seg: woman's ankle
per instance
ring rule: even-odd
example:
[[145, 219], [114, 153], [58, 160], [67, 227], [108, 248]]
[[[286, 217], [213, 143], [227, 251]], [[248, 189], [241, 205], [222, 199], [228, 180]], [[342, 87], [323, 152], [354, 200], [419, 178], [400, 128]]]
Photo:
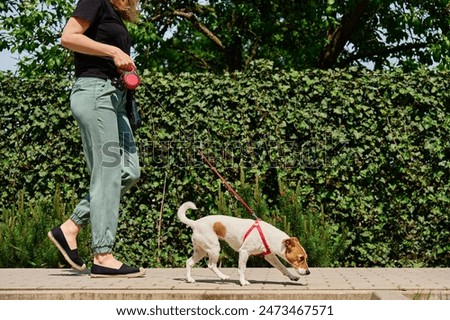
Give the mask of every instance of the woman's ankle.
[[65, 237], [70, 249], [72, 250], [77, 249], [77, 236], [81, 229], [81, 227], [73, 222], [73, 221], [69, 219], [69, 220], [65, 221], [60, 227]]
[[81, 226], [75, 223], [73, 220], [69, 219], [62, 224], [61, 225], [61, 229], [65, 235], [72, 236], [77, 236], [81, 229]]
[[114, 257], [112, 253], [103, 253], [101, 254], [95, 254], [94, 257], [94, 264], [110, 268], [119, 269], [122, 265], [123, 263], [119, 261]]

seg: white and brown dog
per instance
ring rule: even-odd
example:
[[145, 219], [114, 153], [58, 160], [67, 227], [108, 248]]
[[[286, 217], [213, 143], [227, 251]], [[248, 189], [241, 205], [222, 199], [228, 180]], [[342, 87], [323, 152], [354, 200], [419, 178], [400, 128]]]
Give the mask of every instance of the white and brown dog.
[[197, 209], [194, 203], [188, 202], [182, 204], [178, 210], [178, 216], [179, 220], [193, 229], [192, 241], [194, 248], [194, 254], [186, 261], [186, 277], [188, 282], [195, 282], [191, 275], [191, 269], [198, 261], [207, 255], [209, 258], [208, 267], [222, 280], [229, 279], [229, 277], [221, 272], [217, 267], [220, 251], [220, 246], [219, 239], [227, 242], [235, 251], [239, 252], [239, 263], [238, 270], [240, 283], [242, 286], [251, 284], [245, 278], [245, 272], [247, 261], [250, 255], [256, 255], [263, 254], [265, 259], [273, 266], [282, 272], [283, 275], [294, 281], [299, 280], [298, 276], [293, 274], [279, 261], [278, 256], [284, 259], [297, 271], [299, 275], [308, 275], [310, 272], [307, 263], [307, 255], [304, 249], [300, 244], [297, 238], [291, 237], [268, 223], [258, 220], [243, 219], [220, 215], [215, 215], [207, 216], [197, 220], [192, 220], [186, 217], [186, 211], [189, 209]]

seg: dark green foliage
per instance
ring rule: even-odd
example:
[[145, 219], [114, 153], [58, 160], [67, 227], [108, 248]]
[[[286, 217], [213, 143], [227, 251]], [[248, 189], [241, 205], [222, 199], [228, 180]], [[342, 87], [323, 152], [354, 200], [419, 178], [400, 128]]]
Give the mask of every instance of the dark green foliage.
[[[3, 209], [0, 218], [0, 268], [7, 267], [33, 267], [44, 268], [60, 266], [68, 266], [59, 252], [51, 243], [47, 236], [48, 231], [55, 226], [61, 223], [62, 219], [74, 209], [74, 201], [63, 202], [58, 189], [53, 198], [48, 197], [44, 199], [33, 201], [26, 201], [24, 198], [24, 190], [19, 190], [17, 194], [17, 203], [13, 204], [9, 209]], [[78, 247], [80, 254], [86, 257], [90, 257], [89, 244], [87, 237], [89, 234], [89, 228], [81, 232], [79, 238], [80, 245]]]
[[[259, 177], [258, 188], [266, 206], [282, 218], [286, 209], [304, 213], [302, 221], [295, 221], [295, 213], [285, 213], [294, 221], [286, 221], [285, 226], [301, 237], [305, 231], [324, 224], [332, 243], [345, 243], [345, 253], [337, 253], [339, 261], [329, 257], [325, 265], [356, 266], [450, 266], [449, 178], [450, 172], [450, 95], [448, 73], [423, 70], [410, 73], [394, 72], [371, 72], [358, 69], [289, 71], [275, 70], [270, 63], [259, 61], [244, 73], [225, 74], [221, 76], [209, 74], [191, 74], [169, 75], [142, 73], [144, 82], [137, 92], [145, 126], [138, 131], [137, 140], [142, 162], [142, 179], [123, 200], [116, 252], [126, 261], [146, 266], [182, 267], [190, 251], [190, 230], [176, 219], [176, 209], [184, 201], [194, 201], [200, 210], [188, 213], [194, 218], [218, 213], [219, 182], [216, 176], [202, 161], [196, 150], [200, 148], [234, 187], [245, 192], [242, 181], [253, 181]], [[60, 77], [22, 80], [7, 74], [0, 74], [0, 148], [2, 155], [0, 162], [0, 209], [2, 217], [15, 206], [19, 189], [23, 191], [25, 204], [52, 198], [59, 187], [66, 202], [83, 196], [87, 190], [88, 180], [78, 130], [69, 110], [70, 83]], [[311, 235], [308, 252], [312, 258], [321, 250], [320, 236]], [[295, 196], [291, 202], [280, 197], [284, 191]], [[242, 167], [246, 179], [240, 179]], [[302, 225], [299, 231], [292, 228]]]

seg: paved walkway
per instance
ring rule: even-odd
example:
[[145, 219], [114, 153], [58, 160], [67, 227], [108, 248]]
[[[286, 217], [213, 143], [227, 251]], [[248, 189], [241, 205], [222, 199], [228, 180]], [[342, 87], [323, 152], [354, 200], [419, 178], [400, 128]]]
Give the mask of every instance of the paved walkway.
[[387, 269], [383, 268], [311, 268], [311, 274], [302, 278], [297, 282], [293, 282], [284, 277], [278, 270], [271, 268], [247, 268], [247, 279], [251, 282], [250, 286], [241, 287], [238, 281], [237, 269], [221, 269], [224, 273], [231, 276], [231, 280], [219, 281], [209, 269], [193, 269], [193, 276], [198, 282], [188, 284], [184, 279], [184, 269], [176, 269], [147, 269], [145, 278], [129, 279], [107, 279], [91, 278], [88, 272], [81, 274], [70, 269], [0, 269], [0, 300], [10, 299], [43, 300], [41, 299], [76, 300], [114, 299], [147, 300], [199, 300], [203, 299], [228, 300], [297, 300], [301, 299], [314, 300], [346, 300], [387, 299], [391, 300], [416, 299], [450, 300], [450, 268]]

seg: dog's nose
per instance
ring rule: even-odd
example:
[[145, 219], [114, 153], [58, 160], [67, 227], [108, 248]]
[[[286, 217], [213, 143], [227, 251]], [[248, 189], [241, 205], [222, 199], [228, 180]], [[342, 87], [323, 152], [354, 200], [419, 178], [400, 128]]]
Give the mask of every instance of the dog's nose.
[[307, 269], [305, 274], [308, 275], [310, 274], [310, 270], [308, 269]]

